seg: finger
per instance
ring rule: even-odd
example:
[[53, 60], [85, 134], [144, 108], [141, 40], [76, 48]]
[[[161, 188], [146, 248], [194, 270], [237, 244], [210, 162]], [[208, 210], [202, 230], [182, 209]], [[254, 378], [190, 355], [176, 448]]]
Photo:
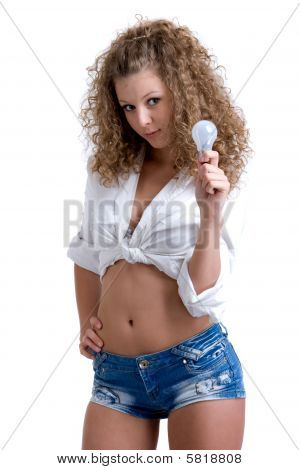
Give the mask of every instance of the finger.
[[212, 173], [212, 172], [218, 174], [224, 174], [224, 171], [220, 168], [213, 165], [207, 162], [204, 163], [200, 163], [199, 166], [200, 171], [206, 171]]
[[205, 174], [202, 180], [201, 188], [205, 189], [207, 185], [208, 184], [213, 181], [224, 181], [227, 179], [225, 175], [221, 174], [216, 174], [218, 173], [212, 174], [214, 173]]
[[99, 337], [97, 333], [96, 333], [92, 330], [88, 330], [88, 332], [86, 332], [87, 337], [91, 340], [97, 345], [100, 347], [104, 346], [103, 345], [103, 340]]
[[219, 153], [216, 151], [208, 150], [206, 150], [201, 153], [200, 160], [201, 163], [205, 162], [209, 162], [211, 164], [216, 167], [218, 167], [219, 159]]
[[88, 338], [86, 337], [85, 337], [81, 344], [82, 344], [82, 345], [85, 349], [87, 346], [91, 347], [91, 349], [97, 352], [99, 352], [101, 348], [96, 345], [98, 344], [96, 344]]
[[100, 335], [100, 332], [98, 332], [98, 329], [96, 329], [88, 328], [84, 333], [85, 337], [87, 337], [93, 340], [95, 340], [95, 342], [99, 341], [99, 338], [103, 343], [103, 341], [99, 335]]
[[206, 164], [201, 168], [199, 168], [198, 178], [201, 183], [202, 181], [202, 187], [204, 188], [208, 181], [212, 179], [226, 178], [226, 176], [222, 170], [218, 168], [211, 165]]
[[[93, 348], [101, 348], [103, 345], [103, 341], [95, 334], [93, 330], [88, 331], [90, 332], [86, 332], [84, 339], [81, 343], [86, 344], [93, 345]], [[86, 340], [89, 340], [90, 342], [91, 343], [87, 343]], [[96, 335], [95, 338], [92, 338], [93, 335]]]
[[95, 359], [95, 354], [90, 353], [81, 346], [83, 345], [79, 345], [80, 354], [81, 354], [86, 357], [93, 360]]
[[205, 190], [210, 193], [212, 194], [216, 193], [214, 191], [214, 189], [221, 191], [227, 191], [230, 184], [226, 179], [226, 181], [222, 180], [212, 180], [205, 186]]
[[102, 326], [102, 322], [97, 318], [99, 317], [93, 316], [90, 319], [90, 321], [91, 325], [95, 328], [101, 329], [103, 325]]

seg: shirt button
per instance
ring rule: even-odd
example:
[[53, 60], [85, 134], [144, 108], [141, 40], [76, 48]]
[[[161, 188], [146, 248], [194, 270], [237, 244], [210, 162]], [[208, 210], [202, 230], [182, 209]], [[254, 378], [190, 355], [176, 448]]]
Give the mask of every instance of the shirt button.
[[183, 363], [186, 364], [187, 362], [187, 360], [185, 359], [183, 359]]

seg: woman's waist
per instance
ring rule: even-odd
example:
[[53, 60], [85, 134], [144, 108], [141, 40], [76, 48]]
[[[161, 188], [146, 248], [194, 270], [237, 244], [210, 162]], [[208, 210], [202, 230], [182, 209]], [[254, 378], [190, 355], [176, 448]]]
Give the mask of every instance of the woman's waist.
[[103, 325], [99, 333], [103, 343], [102, 351], [110, 352], [115, 354], [131, 356], [145, 354], [151, 354], [170, 347], [183, 341], [206, 329], [213, 324], [208, 314], [196, 319], [191, 317], [193, 321], [177, 322], [171, 321], [167, 322], [164, 317], [162, 321], [159, 321], [159, 315], [151, 316], [145, 322], [143, 314], [138, 320], [132, 315], [133, 318], [125, 318], [117, 312], [109, 311], [110, 317], [106, 314], [102, 316], [100, 308], [98, 316]]
[[178, 286], [176, 281], [160, 271], [153, 265], [131, 264], [124, 260], [119, 260], [109, 268], [103, 279], [101, 293], [100, 305], [97, 314], [103, 326], [100, 331], [100, 336], [105, 344], [102, 349], [117, 354], [132, 355], [152, 353], [176, 344], [210, 326], [212, 322], [208, 315], [195, 318], [190, 315], [183, 303], [178, 293]]
[[136, 355], [153, 353], [172, 346], [196, 334], [209, 327], [213, 323], [209, 315], [202, 316], [197, 318], [192, 317], [187, 311], [183, 304], [178, 308], [165, 305], [157, 307], [153, 304], [145, 304], [137, 308], [135, 304], [133, 309], [127, 304], [120, 306], [118, 299], [117, 306], [115, 301], [105, 303], [104, 306], [101, 301], [97, 315], [103, 325], [99, 334], [104, 343], [102, 350], [117, 354], [126, 355]]

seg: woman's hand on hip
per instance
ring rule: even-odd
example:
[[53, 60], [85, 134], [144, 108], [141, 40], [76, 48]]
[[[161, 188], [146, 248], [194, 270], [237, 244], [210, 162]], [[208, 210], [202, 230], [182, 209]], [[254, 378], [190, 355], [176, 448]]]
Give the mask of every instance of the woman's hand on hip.
[[91, 316], [90, 321], [91, 326], [81, 332], [80, 337], [79, 349], [81, 354], [88, 358], [93, 359], [95, 358], [95, 355], [90, 352], [90, 348], [94, 351], [99, 352], [103, 345], [103, 341], [99, 335], [99, 331], [102, 327], [102, 322], [95, 316]]

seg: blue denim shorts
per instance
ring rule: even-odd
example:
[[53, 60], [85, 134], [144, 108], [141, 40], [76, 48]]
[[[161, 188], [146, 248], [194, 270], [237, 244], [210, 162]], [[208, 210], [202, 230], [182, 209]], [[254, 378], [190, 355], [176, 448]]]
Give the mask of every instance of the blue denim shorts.
[[136, 356], [124, 356], [104, 351], [94, 352], [95, 356], [93, 363], [94, 376], [92, 394], [90, 401], [138, 417], [148, 419], [167, 418], [171, 411], [198, 401], [234, 398], [245, 398], [246, 395], [241, 364], [233, 346], [229, 340], [226, 327], [221, 323], [215, 323], [206, 329], [180, 343], [158, 352]]

